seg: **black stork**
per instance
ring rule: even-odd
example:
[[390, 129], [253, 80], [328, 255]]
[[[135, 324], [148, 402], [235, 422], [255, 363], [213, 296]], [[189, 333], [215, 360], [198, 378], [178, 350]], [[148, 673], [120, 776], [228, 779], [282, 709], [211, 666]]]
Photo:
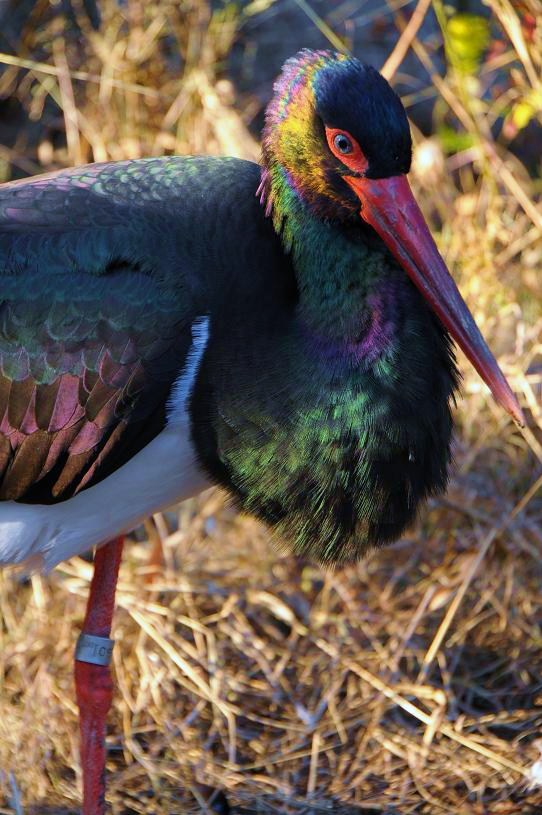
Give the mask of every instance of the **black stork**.
[[113, 693], [108, 663], [112, 642], [109, 638], [122, 536], [146, 516], [215, 484], [225, 488], [241, 508], [266, 521], [295, 551], [327, 563], [346, 562], [396, 538], [413, 519], [423, 499], [445, 488], [450, 457], [451, 403], [458, 383], [451, 339], [463, 349], [502, 406], [521, 424], [520, 408], [440, 256], [406, 179], [411, 159], [411, 138], [405, 111], [398, 97], [376, 70], [337, 53], [303, 50], [285, 64], [266, 115], [261, 166], [232, 158], [172, 157], [91, 165], [0, 186], [0, 418], [0, 561], [46, 569], [91, 547], [115, 541], [98, 549], [84, 628], [76, 651], [76, 686], [81, 719], [84, 814], [104, 813], [105, 717]]

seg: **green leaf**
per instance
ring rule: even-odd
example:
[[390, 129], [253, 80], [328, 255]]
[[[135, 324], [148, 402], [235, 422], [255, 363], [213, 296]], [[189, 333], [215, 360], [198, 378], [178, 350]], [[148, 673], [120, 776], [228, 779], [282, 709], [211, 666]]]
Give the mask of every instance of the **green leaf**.
[[472, 147], [476, 144], [476, 139], [473, 134], [465, 132], [458, 132], [448, 125], [441, 125], [438, 129], [437, 134], [444, 152], [449, 155], [452, 155]]
[[447, 53], [449, 61], [458, 72], [464, 75], [471, 75], [476, 73], [489, 42], [490, 33], [489, 28], [489, 20], [479, 15], [468, 13], [457, 13], [449, 19], [446, 26], [447, 32]]

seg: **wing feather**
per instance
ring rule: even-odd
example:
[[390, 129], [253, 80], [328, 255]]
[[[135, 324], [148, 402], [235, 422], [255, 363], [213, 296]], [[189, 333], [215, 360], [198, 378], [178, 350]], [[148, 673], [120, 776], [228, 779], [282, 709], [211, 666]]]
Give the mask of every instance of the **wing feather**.
[[180, 267], [176, 232], [172, 227], [172, 203], [182, 204], [182, 181], [191, 170], [190, 160], [153, 160], [93, 166], [0, 186], [0, 499], [47, 502], [62, 500], [107, 476], [149, 442], [164, 427], [168, 395], [183, 366], [191, 343], [191, 325], [197, 316], [197, 283], [190, 278], [190, 269]]

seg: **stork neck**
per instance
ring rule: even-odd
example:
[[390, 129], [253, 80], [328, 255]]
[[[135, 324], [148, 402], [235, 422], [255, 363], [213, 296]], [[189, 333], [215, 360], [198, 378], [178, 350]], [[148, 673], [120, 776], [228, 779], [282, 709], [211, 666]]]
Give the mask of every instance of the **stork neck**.
[[271, 187], [273, 222], [287, 252], [291, 254], [298, 284], [300, 317], [309, 332], [325, 347], [343, 348], [348, 354], [354, 353], [358, 357], [377, 357], [391, 341], [397, 318], [398, 279], [395, 267], [378, 236], [365, 234], [362, 228], [356, 224], [349, 226], [319, 219], [311, 214], [310, 209], [291, 188], [287, 190], [283, 186], [276, 191]]

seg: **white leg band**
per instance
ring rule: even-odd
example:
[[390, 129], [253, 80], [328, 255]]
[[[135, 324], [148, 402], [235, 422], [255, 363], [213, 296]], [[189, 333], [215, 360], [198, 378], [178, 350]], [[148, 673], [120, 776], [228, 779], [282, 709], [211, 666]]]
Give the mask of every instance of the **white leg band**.
[[75, 659], [79, 661], [104, 666], [108, 666], [111, 662], [114, 640], [108, 638], [82, 633], [78, 639], [75, 652]]

